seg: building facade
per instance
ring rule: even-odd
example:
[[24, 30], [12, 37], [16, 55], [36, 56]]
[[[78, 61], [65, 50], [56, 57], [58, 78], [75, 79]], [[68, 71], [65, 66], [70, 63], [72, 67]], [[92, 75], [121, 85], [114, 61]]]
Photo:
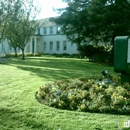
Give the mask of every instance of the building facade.
[[[25, 48], [25, 53], [37, 53], [52, 54], [56, 53], [57, 54], [67, 53], [68, 54], [76, 54], [78, 53], [77, 49], [77, 45], [72, 43], [69, 41], [68, 41], [66, 36], [60, 33], [60, 29], [61, 27], [59, 26], [48, 18], [48, 19], [39, 20], [42, 24], [41, 28], [37, 29], [37, 31], [35, 35], [30, 37], [30, 39], [26, 45]], [[13, 53], [14, 51], [14, 49], [9, 45], [7, 40], [3, 41], [4, 42], [0, 44], [0, 54], [7, 53], [5, 54]], [[20, 49], [18, 49], [16, 50], [20, 53], [21, 52]]]

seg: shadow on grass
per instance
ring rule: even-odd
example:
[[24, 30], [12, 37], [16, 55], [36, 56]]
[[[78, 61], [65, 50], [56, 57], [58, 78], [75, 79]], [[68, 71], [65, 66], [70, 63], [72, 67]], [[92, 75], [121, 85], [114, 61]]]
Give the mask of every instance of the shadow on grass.
[[50, 128], [48, 125], [47, 127], [43, 121], [41, 122], [39, 122], [33, 119], [34, 118], [29, 118], [31, 117], [28, 112], [25, 116], [25, 111], [17, 111], [9, 109], [4, 108], [0, 108], [0, 122], [2, 122], [2, 124], [0, 124], [0, 129], [3, 130], [14, 130], [23, 128], [21, 129], [26, 130], [32, 129], [37, 130], [53, 130], [53, 128]]
[[70, 78], [74, 78], [84, 76], [86, 75], [86, 73], [82, 72], [81, 73], [76, 71], [77, 70], [71, 70], [73, 69], [68, 70], [60, 69], [47, 68], [43, 69], [41, 68], [37, 68], [27, 67], [17, 66], [18, 68], [23, 70], [26, 71], [30, 71], [32, 76], [36, 76], [36, 75], [42, 78], [52, 80], [66, 79]]
[[[79, 66], [80, 60], [69, 59], [65, 58], [67, 59], [53, 58], [47, 58], [41, 57], [43, 58], [28, 58], [25, 60], [15, 59], [17, 58], [13, 59], [9, 62], [8, 63], [8, 64], [12, 65], [10, 64], [24, 66], [40, 67], [56, 68], [60, 68], [60, 69], [64, 68], [69, 69], [74, 69], [75, 67], [76, 65], [76, 67]], [[86, 67], [83, 63], [81, 67]]]
[[49, 79], [51, 80], [56, 79], [69, 78], [73, 78], [85, 76], [89, 76], [97, 74], [101, 75], [102, 70], [106, 69], [111, 72], [113, 73], [113, 71], [112, 67], [100, 65], [95, 64], [90, 62], [86, 62], [85, 60], [75, 59], [55, 58], [41, 57], [39, 58], [35, 57], [31, 57], [33, 58], [28, 58], [24, 61], [21, 60], [16, 58], [11, 60], [11, 61], [7, 64], [15, 66], [25, 71], [30, 71], [32, 75], [36, 75], [40, 77]]

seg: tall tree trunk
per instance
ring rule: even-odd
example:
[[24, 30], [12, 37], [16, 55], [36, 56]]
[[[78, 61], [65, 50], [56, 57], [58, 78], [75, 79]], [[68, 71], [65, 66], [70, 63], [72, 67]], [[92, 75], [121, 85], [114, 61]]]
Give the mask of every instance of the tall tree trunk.
[[21, 49], [22, 53], [22, 60], [25, 60], [24, 49]]
[[15, 57], [19, 56], [17, 54], [17, 49], [18, 48], [14, 47], [15, 55]]

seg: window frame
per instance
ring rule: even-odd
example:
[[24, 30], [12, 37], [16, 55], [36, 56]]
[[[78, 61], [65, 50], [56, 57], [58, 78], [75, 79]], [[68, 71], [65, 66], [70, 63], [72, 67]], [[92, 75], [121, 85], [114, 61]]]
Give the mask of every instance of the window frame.
[[56, 50], [59, 51], [60, 49], [60, 41], [56, 41]]
[[50, 34], [53, 34], [53, 27], [51, 25], [50, 30]]
[[64, 51], [67, 50], [67, 41], [63, 41], [63, 49]]
[[46, 50], [47, 46], [47, 42], [45, 40], [43, 44], [44, 52]]
[[53, 41], [50, 41], [50, 51], [54, 50], [53, 49]]
[[44, 34], [47, 34], [47, 29], [48, 28], [44, 27]]

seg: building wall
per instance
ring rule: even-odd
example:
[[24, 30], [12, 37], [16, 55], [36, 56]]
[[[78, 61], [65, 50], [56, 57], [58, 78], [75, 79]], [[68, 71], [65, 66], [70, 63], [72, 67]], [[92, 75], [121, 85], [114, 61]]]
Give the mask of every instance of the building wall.
[[[67, 40], [67, 37], [59, 32], [60, 31], [60, 27], [54, 24], [55, 23], [51, 24], [49, 22], [49, 25], [49, 26], [42, 27], [39, 31], [36, 32], [39, 32], [40, 36], [32, 36], [27, 45], [26, 46], [25, 53], [44, 53], [51, 54], [55, 53], [59, 54], [66, 53], [70, 54], [74, 54], [78, 53], [77, 49], [77, 45], [76, 44], [72, 44], [71, 42]], [[50, 26], [50, 25], [54, 25], [52, 26]]]
[[47, 35], [49, 36], [44, 36], [43, 39], [44, 39], [43, 44], [43, 52], [46, 53], [51, 53], [49, 54], [55, 53], [59, 54], [64, 53], [74, 54], [77, 53], [77, 48], [76, 44], [71, 44], [66, 38], [66, 36], [62, 35]]
[[1, 44], [0, 42], [0, 54], [8, 53], [6, 54], [14, 52], [14, 49], [11, 47], [10, 46], [7, 41], [8, 40], [4, 40]]
[[[67, 40], [66, 36], [60, 33], [60, 26], [57, 25], [53, 22], [46, 20], [44, 21], [46, 21], [41, 28], [37, 30], [36, 35], [32, 36], [25, 47], [25, 53], [44, 53], [51, 54], [55, 53], [59, 54], [66, 53], [70, 54], [74, 54], [78, 53], [77, 49], [77, 45], [75, 44], [73, 44]], [[7, 40], [6, 40], [1, 44], [0, 45], [0, 54], [5, 53], [13, 53], [14, 51], [14, 49], [9, 45]], [[18, 49], [17, 48], [18, 52], [22, 52]]]
[[[9, 45], [7, 40], [5, 40], [1, 43], [0, 44], [0, 55], [9, 54], [10, 53], [14, 53], [14, 48]], [[21, 52], [19, 48], [17, 48], [17, 52], [20, 53]]]

